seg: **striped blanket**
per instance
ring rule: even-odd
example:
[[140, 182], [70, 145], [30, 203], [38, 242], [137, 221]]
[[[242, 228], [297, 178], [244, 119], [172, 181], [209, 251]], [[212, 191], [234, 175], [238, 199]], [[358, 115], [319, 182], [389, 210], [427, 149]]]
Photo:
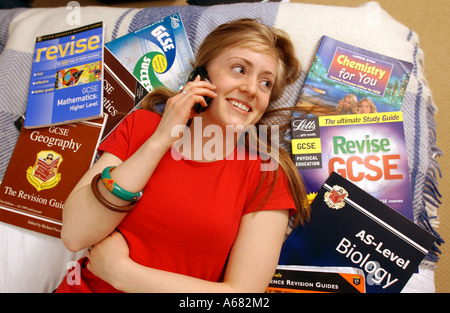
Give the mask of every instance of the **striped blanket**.
[[[87, 7], [40, 9], [21, 9], [0, 10], [0, 181], [4, 174], [19, 133], [12, 123], [25, 112], [35, 40], [36, 36], [59, 32], [80, 26], [103, 20], [106, 26], [105, 43], [133, 30], [177, 12], [181, 14], [194, 54], [206, 35], [218, 25], [229, 20], [246, 17], [259, 18], [265, 23], [286, 30], [294, 41], [298, 56], [303, 66], [303, 75], [296, 83], [288, 88], [282, 98], [272, 106], [277, 107], [295, 104], [318, 42], [323, 34], [360, 47], [414, 63], [414, 69], [401, 110], [403, 111], [413, 198], [415, 221], [438, 236], [434, 229], [440, 197], [436, 180], [440, 173], [435, 157], [441, 153], [436, 145], [434, 117], [436, 109], [424, 75], [422, 50], [418, 46], [419, 39], [416, 33], [395, 20], [374, 1], [355, 8], [277, 2], [253, 4], [248, 3], [212, 6], [190, 6], [154, 7], [142, 9]], [[82, 252], [77, 254], [69, 253], [62, 245], [60, 240], [0, 223], [0, 292], [47, 292], [53, 290], [65, 274], [68, 261], [77, 259]], [[434, 289], [433, 272], [428, 278], [424, 276], [417, 278], [420, 282], [411, 286], [409, 290], [429, 291]], [[426, 268], [433, 268], [432, 263], [437, 262], [439, 251], [436, 246], [423, 263], [432, 264]], [[33, 262], [32, 268], [26, 262]]]

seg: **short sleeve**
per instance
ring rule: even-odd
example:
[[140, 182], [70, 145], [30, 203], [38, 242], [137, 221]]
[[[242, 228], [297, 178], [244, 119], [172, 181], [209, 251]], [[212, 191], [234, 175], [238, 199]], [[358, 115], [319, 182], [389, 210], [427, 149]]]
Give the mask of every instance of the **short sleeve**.
[[[260, 172], [260, 175], [255, 175], [255, 182], [258, 187], [261, 178], [264, 174], [264, 179], [260, 186], [255, 189], [246, 204], [243, 214], [251, 213], [257, 211], [272, 210], [289, 209], [289, 216], [294, 215], [297, 210], [294, 201], [290, 192], [286, 175], [280, 167], [277, 171]], [[269, 192], [269, 196], [266, 200], [265, 198]], [[260, 204], [264, 203], [262, 207]]]
[[98, 149], [99, 153], [108, 152], [113, 154], [118, 157], [123, 161], [130, 157], [154, 132], [160, 121], [160, 116], [152, 112], [141, 109], [133, 112], [124, 118], [104, 141], [99, 145]]

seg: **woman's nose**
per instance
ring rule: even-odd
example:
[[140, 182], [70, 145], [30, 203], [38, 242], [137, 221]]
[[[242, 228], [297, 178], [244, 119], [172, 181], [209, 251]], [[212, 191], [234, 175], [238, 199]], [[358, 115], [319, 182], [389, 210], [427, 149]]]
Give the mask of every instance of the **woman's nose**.
[[257, 86], [257, 82], [256, 80], [249, 77], [243, 81], [240, 87], [241, 91], [242, 91], [252, 96], [256, 93]]

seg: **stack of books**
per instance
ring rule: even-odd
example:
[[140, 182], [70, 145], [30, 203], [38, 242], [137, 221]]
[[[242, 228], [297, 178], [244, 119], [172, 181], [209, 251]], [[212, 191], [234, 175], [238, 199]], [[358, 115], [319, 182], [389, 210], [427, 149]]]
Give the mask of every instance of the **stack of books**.
[[[311, 219], [307, 224], [296, 228], [290, 233], [282, 248], [278, 269], [267, 291], [288, 292], [400, 292], [432, 246], [436, 238], [414, 223], [412, 196], [401, 106], [413, 67], [411, 63], [348, 44], [323, 35], [319, 43], [297, 104], [304, 109], [327, 108], [320, 114], [294, 115], [291, 121], [290, 135], [293, 160], [303, 179], [311, 206]], [[285, 277], [291, 282], [280, 281], [278, 277]], [[341, 280], [345, 272], [347, 279]]]
[[60, 237], [64, 202], [79, 180], [92, 165], [97, 156], [96, 148], [130, 112], [139, 107], [139, 103], [154, 87], [163, 85], [174, 90], [187, 79], [192, 67], [194, 57], [180, 15], [176, 13], [108, 43], [104, 43], [104, 24], [100, 22], [36, 38], [35, 48], [27, 106], [24, 118], [16, 123], [20, 133], [0, 188], [0, 221], [56, 237]]

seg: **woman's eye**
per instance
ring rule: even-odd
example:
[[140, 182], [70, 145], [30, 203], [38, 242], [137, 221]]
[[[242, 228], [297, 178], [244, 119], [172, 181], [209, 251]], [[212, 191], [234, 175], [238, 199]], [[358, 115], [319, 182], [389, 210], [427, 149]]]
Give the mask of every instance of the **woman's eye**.
[[237, 72], [241, 74], [244, 74], [245, 70], [244, 71], [244, 67], [240, 66], [234, 66], [232, 69]]
[[261, 84], [264, 88], [268, 88], [268, 89], [272, 88], [272, 84], [273, 85], [271, 81], [267, 80], [263, 80], [262, 82], [261, 80]]

